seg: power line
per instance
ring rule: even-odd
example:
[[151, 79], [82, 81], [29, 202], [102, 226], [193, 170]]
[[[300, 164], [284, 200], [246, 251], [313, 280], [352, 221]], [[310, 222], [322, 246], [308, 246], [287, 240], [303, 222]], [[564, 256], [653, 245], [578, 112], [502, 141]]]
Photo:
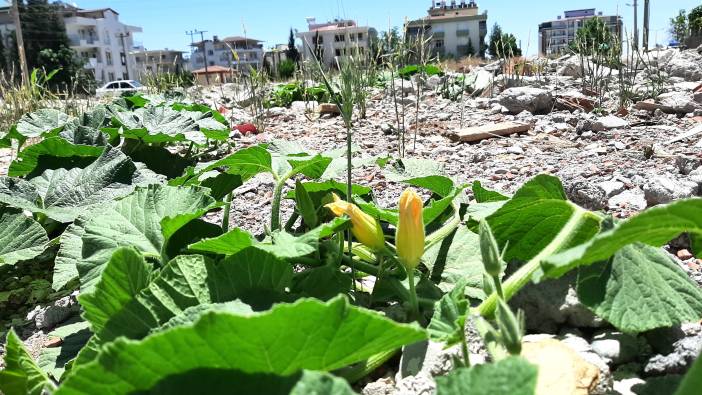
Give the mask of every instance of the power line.
[[204, 33], [208, 32], [206, 31], [200, 31], [197, 29], [194, 30], [189, 32], [186, 31], [186, 35], [190, 35], [191, 39], [191, 46], [194, 46], [193, 40], [193, 36], [199, 34], [200, 34], [201, 38], [202, 48], [203, 46], [203, 52], [205, 67], [205, 76], [207, 84], [208, 86], [210, 83], [209, 79], [208, 66], [208, 61], [207, 56], [206, 43], [204, 37]]
[[18, 6], [18, 0], [13, 0], [12, 5], [13, 17], [15, 25], [15, 35], [17, 43], [19, 57], [23, 83], [28, 84], [29, 80], [29, 76], [27, 63], [24, 45], [21, 22], [20, 21], [20, 16]]

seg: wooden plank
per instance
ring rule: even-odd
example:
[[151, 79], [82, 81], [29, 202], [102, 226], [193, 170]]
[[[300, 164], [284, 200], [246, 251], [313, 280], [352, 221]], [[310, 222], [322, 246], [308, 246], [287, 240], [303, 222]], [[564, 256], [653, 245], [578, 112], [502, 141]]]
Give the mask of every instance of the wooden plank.
[[702, 134], [702, 125], [697, 125], [697, 126], [688, 131], [685, 132], [679, 135], [666, 143], [666, 145], [681, 141], [699, 134]]
[[451, 134], [450, 136], [454, 141], [469, 142], [474, 142], [494, 137], [505, 136], [517, 133], [523, 133], [529, 131], [532, 127], [532, 125], [527, 123], [507, 122], [501, 122], [503, 123], [489, 124], [480, 126], [461, 129]]

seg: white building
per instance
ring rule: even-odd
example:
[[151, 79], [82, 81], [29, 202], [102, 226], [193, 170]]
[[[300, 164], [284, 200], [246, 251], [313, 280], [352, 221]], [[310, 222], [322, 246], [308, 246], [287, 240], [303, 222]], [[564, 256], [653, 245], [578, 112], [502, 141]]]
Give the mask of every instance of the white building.
[[598, 12], [594, 9], [584, 9], [580, 10], [565, 11], [564, 16], [557, 16], [556, 20], [546, 22], [539, 24], [539, 52], [540, 56], [558, 55], [568, 50], [570, 43], [574, 41], [578, 30], [583, 27], [586, 21], [593, 18], [601, 18], [614, 36], [619, 38], [620, 42], [622, 38], [623, 24], [621, 16], [604, 16], [602, 12]]
[[423, 36], [432, 38], [430, 44], [433, 55], [443, 58], [448, 57], [459, 58], [478, 55], [481, 51], [487, 31], [487, 12], [479, 13], [478, 6], [475, 1], [462, 0], [459, 2], [455, 0], [449, 2], [445, 1], [432, 1], [426, 17], [407, 23], [406, 28], [407, 35], [411, 37]]
[[146, 75], [162, 73], [178, 73], [186, 70], [188, 64], [184, 57], [184, 52], [177, 50], [170, 50], [166, 48], [162, 50], [149, 50], [141, 49], [130, 52], [135, 61], [134, 78], [139, 79]]
[[[133, 33], [143, 32], [141, 28], [124, 24], [119, 19], [119, 14], [111, 8], [94, 9], [88, 10], [62, 4], [62, 14], [68, 37], [70, 41], [70, 48], [86, 61], [85, 68], [93, 72], [97, 82], [102, 83], [114, 80], [135, 78], [135, 59], [130, 53], [133, 46]], [[6, 48], [9, 44], [9, 33], [15, 30], [9, 11], [9, 7], [1, 7], [0, 12], [0, 35], [4, 40]]]
[[120, 22], [118, 13], [110, 8], [86, 10], [71, 7], [67, 7], [64, 17], [67, 32], [72, 48], [87, 62], [85, 67], [94, 72], [95, 78], [99, 82], [105, 82], [122, 79], [131, 79], [136, 78], [136, 65], [134, 57], [130, 52], [133, 46], [133, 35], [142, 31], [141, 27], [131, 26]]
[[302, 53], [304, 59], [314, 59], [315, 53], [322, 59], [324, 64], [330, 66], [335, 64], [337, 59], [345, 56], [352, 55], [358, 52], [362, 54], [367, 52], [370, 47], [371, 40], [377, 36], [377, 32], [374, 28], [366, 26], [357, 26], [356, 22], [352, 20], [336, 20], [324, 23], [317, 23], [315, 18], [307, 18], [308, 27], [308, 31], [304, 32], [298, 32], [296, 36], [302, 40]]
[[254, 39], [237, 36], [220, 39], [215, 35], [213, 40], [209, 40], [193, 43], [190, 59], [190, 66], [193, 71], [208, 66], [219, 66], [245, 72], [251, 67], [258, 70], [263, 61], [264, 50], [263, 49], [262, 41]]

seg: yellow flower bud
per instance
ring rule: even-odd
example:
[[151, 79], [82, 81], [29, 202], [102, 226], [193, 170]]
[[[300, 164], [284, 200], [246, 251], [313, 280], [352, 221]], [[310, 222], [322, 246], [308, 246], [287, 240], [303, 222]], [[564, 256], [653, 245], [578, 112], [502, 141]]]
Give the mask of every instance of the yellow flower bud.
[[425, 239], [425, 232], [423, 220], [423, 203], [419, 195], [412, 189], [408, 188], [402, 193], [399, 203], [399, 222], [397, 227], [395, 240], [398, 257], [401, 263], [409, 270], [416, 268], [420, 261], [424, 253]]
[[335, 194], [333, 194], [334, 202], [326, 205], [336, 216], [348, 215], [352, 224], [351, 230], [353, 235], [359, 242], [375, 251], [381, 251], [385, 245], [384, 236], [380, 224], [376, 219], [365, 213], [356, 205], [342, 200]]

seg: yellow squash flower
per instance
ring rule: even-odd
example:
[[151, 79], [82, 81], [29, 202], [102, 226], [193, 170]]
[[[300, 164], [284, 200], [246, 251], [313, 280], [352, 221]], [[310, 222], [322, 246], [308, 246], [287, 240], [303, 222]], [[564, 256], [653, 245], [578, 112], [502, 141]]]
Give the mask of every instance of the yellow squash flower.
[[409, 270], [416, 268], [420, 261], [424, 253], [425, 239], [425, 232], [423, 220], [423, 203], [419, 195], [413, 189], [409, 188], [402, 193], [399, 203], [399, 222], [397, 227], [395, 240], [398, 257], [401, 263]]
[[333, 194], [334, 202], [326, 205], [335, 215], [339, 216], [348, 215], [352, 224], [351, 230], [354, 236], [359, 242], [375, 251], [380, 251], [384, 249], [385, 245], [384, 236], [379, 222], [369, 215], [365, 213], [356, 205], [342, 200], [335, 194]]

